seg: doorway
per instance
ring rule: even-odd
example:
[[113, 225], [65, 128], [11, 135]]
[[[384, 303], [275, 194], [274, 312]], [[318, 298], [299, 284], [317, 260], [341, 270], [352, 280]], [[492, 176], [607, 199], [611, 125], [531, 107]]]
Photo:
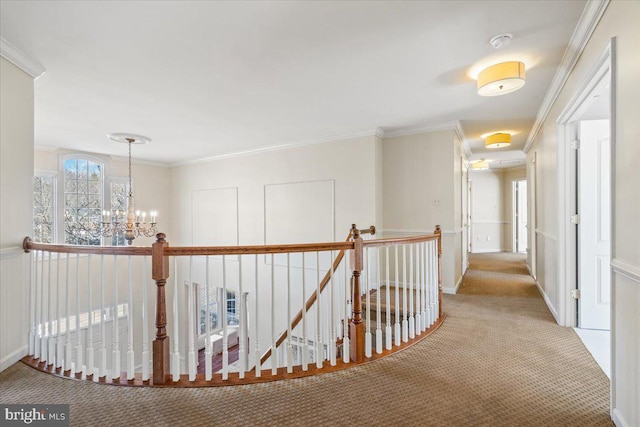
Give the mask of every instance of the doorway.
[[[614, 149], [614, 115], [612, 58], [615, 45], [614, 38], [558, 119], [559, 131], [558, 157], [560, 214], [558, 247], [559, 251], [559, 278], [563, 284], [560, 290], [560, 324], [577, 327], [576, 331], [605, 373], [610, 376], [611, 352], [611, 289], [610, 285], [611, 275], [610, 257], [611, 253], [611, 228], [613, 183], [611, 179], [611, 155]], [[593, 340], [587, 338], [594, 335], [599, 338]]]
[[513, 242], [512, 244], [513, 252], [526, 253], [528, 241], [527, 224], [527, 218], [528, 214], [527, 205], [527, 182], [525, 178], [521, 180], [512, 181], [512, 187], [513, 213], [512, 218], [514, 218], [513, 225]]

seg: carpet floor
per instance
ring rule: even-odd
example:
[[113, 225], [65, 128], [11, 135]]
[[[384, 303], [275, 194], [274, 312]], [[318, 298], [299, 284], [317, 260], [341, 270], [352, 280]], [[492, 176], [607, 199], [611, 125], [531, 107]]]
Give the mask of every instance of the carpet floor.
[[558, 326], [543, 302], [531, 280], [523, 269], [523, 257], [510, 254], [471, 256], [471, 265], [458, 295], [444, 297], [444, 309], [448, 316], [443, 325], [428, 338], [401, 352], [373, 362], [346, 370], [298, 379], [270, 383], [230, 387], [177, 389], [135, 388], [102, 385], [53, 377], [18, 362], [0, 374], [0, 403], [69, 403], [71, 425], [84, 426], [343, 426], [352, 425], [383, 426], [545, 426], [613, 426], [609, 416], [609, 381], [572, 329]]

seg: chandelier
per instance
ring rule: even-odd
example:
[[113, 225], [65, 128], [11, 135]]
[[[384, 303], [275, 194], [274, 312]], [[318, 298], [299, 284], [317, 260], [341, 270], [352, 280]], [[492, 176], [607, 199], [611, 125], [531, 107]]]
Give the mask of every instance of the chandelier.
[[110, 211], [103, 211], [100, 229], [100, 235], [104, 237], [112, 237], [122, 233], [128, 245], [132, 245], [134, 239], [142, 235], [148, 237], [154, 236], [157, 232], [156, 224], [157, 212], [151, 210], [149, 221], [147, 223], [146, 212], [134, 211], [134, 199], [132, 187], [132, 176], [131, 167], [132, 159], [131, 152], [132, 144], [146, 144], [150, 142], [150, 138], [138, 135], [117, 133], [107, 135], [107, 137], [114, 141], [128, 144], [128, 182], [127, 211], [114, 210]]

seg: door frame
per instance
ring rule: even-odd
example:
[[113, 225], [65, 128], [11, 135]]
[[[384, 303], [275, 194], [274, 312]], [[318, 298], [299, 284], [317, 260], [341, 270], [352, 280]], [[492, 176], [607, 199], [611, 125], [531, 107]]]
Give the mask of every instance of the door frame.
[[[526, 215], [528, 218], [528, 181], [526, 177], [522, 178], [516, 178], [511, 181], [512, 185], [511, 191], [512, 193], [512, 245], [512, 253], [520, 253], [519, 248], [519, 242], [522, 233], [518, 230], [520, 226], [520, 218], [521, 216], [519, 207], [520, 197], [525, 197], [526, 208], [525, 211], [527, 211]], [[518, 184], [518, 183], [523, 181], [527, 184], [527, 189], [525, 193], [521, 195], [521, 189]], [[528, 249], [528, 223], [527, 226], [527, 247], [525, 251]]]
[[[559, 293], [558, 314], [558, 323], [563, 326], [577, 327], [577, 301], [571, 295], [572, 290], [577, 289], [577, 226], [571, 223], [571, 215], [577, 213], [576, 190], [577, 179], [576, 175], [577, 169], [576, 158], [572, 144], [576, 137], [577, 130], [576, 123], [590, 105], [592, 97], [600, 92], [605, 85], [609, 85], [610, 107], [610, 136], [612, 156], [611, 171], [615, 170], [615, 71], [613, 67], [615, 63], [615, 38], [612, 38], [605, 50], [598, 59], [556, 121], [558, 128], [557, 161], [558, 181], [558, 264], [557, 280]], [[613, 223], [615, 202], [615, 183], [612, 173], [611, 186], [611, 227]], [[610, 248], [614, 247], [613, 232]], [[613, 317], [614, 307], [612, 303], [611, 313]], [[611, 255], [613, 260], [614, 254], [612, 250]]]

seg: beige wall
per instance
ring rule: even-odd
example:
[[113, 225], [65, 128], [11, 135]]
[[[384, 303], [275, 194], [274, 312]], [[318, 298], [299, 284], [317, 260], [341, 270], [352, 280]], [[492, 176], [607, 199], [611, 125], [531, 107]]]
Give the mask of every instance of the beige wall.
[[0, 57], [0, 264], [0, 372], [26, 354], [28, 319], [28, 306], [27, 255], [21, 250], [23, 237], [31, 234], [32, 218], [33, 135], [34, 101], [33, 78], [6, 60]]
[[384, 231], [389, 234], [410, 234], [432, 232], [436, 224], [441, 225], [443, 233], [442, 282], [444, 292], [455, 293], [461, 277], [461, 209], [459, 201], [461, 197], [461, 148], [452, 129], [440, 131], [393, 137], [384, 139], [383, 150]]
[[616, 37], [615, 107], [616, 113], [614, 158], [613, 235], [612, 262], [615, 266], [612, 281], [612, 417], [618, 426], [640, 426], [640, 315], [640, 228], [636, 225], [640, 214], [638, 191], [640, 183], [637, 162], [640, 157], [640, 122], [640, 86], [637, 82], [640, 71], [640, 56], [637, 51], [640, 38], [640, 1], [611, 1], [576, 66], [550, 112], [528, 155], [528, 161], [536, 152], [537, 184], [537, 277], [551, 310], [556, 313], [565, 309], [561, 305], [567, 297], [559, 294], [562, 289], [557, 272], [564, 255], [558, 253], [558, 223], [566, 219], [558, 218], [559, 206], [558, 179], [556, 159], [558, 138], [558, 129], [556, 121], [607, 46], [612, 37]]

